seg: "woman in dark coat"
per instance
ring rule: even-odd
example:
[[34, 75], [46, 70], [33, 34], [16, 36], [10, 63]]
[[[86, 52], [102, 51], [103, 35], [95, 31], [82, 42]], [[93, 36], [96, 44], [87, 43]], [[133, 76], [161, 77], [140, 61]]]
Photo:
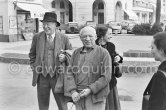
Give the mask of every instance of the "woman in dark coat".
[[120, 106], [119, 95], [118, 97], [117, 85], [116, 87], [117, 82], [116, 77], [120, 77], [121, 75], [122, 74], [118, 75], [120, 74], [115, 74], [115, 67], [117, 67], [116, 70], [119, 71], [118, 65], [120, 65], [117, 63], [122, 63], [123, 59], [121, 56], [116, 53], [115, 49], [115, 45], [111, 42], [109, 42], [110, 39], [112, 35], [112, 29], [106, 26], [100, 26], [102, 27], [97, 27], [96, 29], [97, 37], [96, 44], [101, 46], [106, 49], [107, 49], [112, 59], [112, 78], [109, 84], [110, 86], [110, 92], [107, 98], [106, 103], [106, 110], [121, 110]]
[[154, 35], [153, 40], [151, 44], [151, 52], [153, 55], [156, 61], [160, 61], [162, 63], [159, 66], [157, 71], [153, 76], [149, 84], [144, 93], [145, 94], [150, 94], [148, 109], [149, 110], [166, 110], [166, 32], [161, 32]]

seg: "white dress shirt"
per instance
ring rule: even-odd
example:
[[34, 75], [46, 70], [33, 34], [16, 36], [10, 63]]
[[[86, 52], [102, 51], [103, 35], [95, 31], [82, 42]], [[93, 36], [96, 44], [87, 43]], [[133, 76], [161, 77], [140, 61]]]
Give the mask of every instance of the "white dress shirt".
[[55, 32], [51, 35], [51, 39], [49, 39], [49, 35], [46, 35], [48, 40], [54, 41], [53, 40], [55, 37]]

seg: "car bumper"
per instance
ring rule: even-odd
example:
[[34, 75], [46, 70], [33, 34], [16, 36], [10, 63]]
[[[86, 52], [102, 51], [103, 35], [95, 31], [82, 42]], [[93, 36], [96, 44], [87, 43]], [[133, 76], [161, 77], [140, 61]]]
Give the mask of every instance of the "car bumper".
[[116, 34], [117, 33], [121, 33], [121, 30], [113, 30], [112, 33]]

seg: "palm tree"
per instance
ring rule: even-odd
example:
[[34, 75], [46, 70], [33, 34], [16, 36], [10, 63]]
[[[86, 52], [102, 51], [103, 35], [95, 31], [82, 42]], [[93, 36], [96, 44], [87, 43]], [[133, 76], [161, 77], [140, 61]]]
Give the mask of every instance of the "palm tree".
[[155, 24], [160, 24], [160, 20], [161, 12], [161, 0], [157, 0], [156, 5], [156, 20]]
[[161, 9], [161, 0], [157, 0], [156, 5], [156, 20], [151, 29], [151, 34], [157, 34], [155, 33], [159, 32], [163, 31], [162, 27], [160, 23]]

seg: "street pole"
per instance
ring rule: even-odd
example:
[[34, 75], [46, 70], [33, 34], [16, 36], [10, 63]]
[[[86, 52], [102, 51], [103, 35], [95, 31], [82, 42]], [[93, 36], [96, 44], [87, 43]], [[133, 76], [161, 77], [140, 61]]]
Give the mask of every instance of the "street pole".
[[16, 4], [15, 4], [16, 6], [15, 10], [16, 8], [16, 21], [17, 23], [16, 22], [17, 28], [17, 40], [19, 40], [18, 29], [18, 19], [17, 6], [17, 2], [19, 1], [16, 0]]
[[157, 0], [157, 2], [156, 6], [157, 4], [156, 9], [156, 20], [155, 24], [160, 24], [160, 20], [161, 12], [161, 0]]
[[75, 1], [75, 23], [76, 21], [76, 0]]

